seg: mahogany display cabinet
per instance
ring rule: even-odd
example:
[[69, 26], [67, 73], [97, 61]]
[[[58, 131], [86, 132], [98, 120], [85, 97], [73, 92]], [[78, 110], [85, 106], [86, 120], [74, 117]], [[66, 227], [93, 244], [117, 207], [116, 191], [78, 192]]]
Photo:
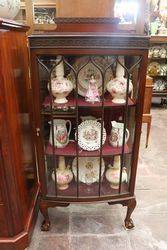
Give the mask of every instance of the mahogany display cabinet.
[[[50, 227], [48, 208], [60, 206], [65, 207], [74, 203], [93, 203], [105, 202], [110, 205], [121, 204], [128, 207], [124, 225], [128, 230], [134, 227], [131, 215], [136, 205], [136, 201], [134, 193], [142, 120], [144, 95], [149, 41], [148, 37], [124, 34], [112, 34], [108, 32], [57, 32], [53, 33], [34, 34], [29, 37], [31, 62], [31, 71], [34, 106], [34, 111], [36, 134], [35, 140], [41, 189], [40, 210], [44, 217], [41, 229], [47, 231]], [[109, 82], [119, 76], [126, 80], [126, 89], [122, 101], [112, 101], [117, 89], [110, 93]], [[69, 80], [73, 87], [69, 90]], [[59, 96], [63, 88], [66, 92]], [[119, 138], [121, 142], [114, 144]], [[59, 100], [65, 96], [66, 100]]]
[[35, 154], [35, 150], [33, 142], [33, 132], [31, 101], [31, 87], [29, 75], [29, 62], [27, 42], [27, 37], [26, 33], [29, 28], [8, 20], [4, 20], [0, 19], [0, 104], [0, 250], [23, 250], [28, 246], [38, 212], [38, 203], [39, 185], [37, 180]]

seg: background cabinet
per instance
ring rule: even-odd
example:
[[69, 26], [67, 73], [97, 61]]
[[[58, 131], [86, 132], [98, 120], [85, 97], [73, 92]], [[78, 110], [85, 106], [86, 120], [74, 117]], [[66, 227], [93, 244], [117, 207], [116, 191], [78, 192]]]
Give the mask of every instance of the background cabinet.
[[153, 97], [157, 97], [166, 99], [167, 97], [167, 44], [166, 46], [167, 40], [167, 36], [162, 36], [158, 35], [160, 36], [151, 36], [150, 42], [149, 59], [148, 70], [147, 74], [151, 77], [153, 78]]
[[27, 42], [26, 33], [28, 27], [3, 20], [0, 20], [0, 60], [1, 64], [0, 71], [0, 89], [1, 93], [0, 98], [0, 249], [15, 250], [24, 249], [28, 244], [29, 238], [31, 234], [37, 213], [37, 202], [39, 189], [36, 174], [35, 151], [34, 145], [32, 140], [33, 126], [32, 122], [31, 97], [31, 85], [29, 77], [29, 63]]

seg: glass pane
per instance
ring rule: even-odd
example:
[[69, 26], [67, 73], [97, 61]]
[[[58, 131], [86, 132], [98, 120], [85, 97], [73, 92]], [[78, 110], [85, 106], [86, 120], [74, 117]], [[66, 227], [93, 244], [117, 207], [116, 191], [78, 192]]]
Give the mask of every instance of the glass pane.
[[141, 58], [137, 56], [112, 55], [106, 56], [91, 56], [87, 55], [81, 56], [43, 56], [38, 58], [39, 68], [41, 108], [41, 121], [43, 140], [43, 147], [45, 158], [45, 173], [47, 185], [47, 192], [48, 196], [84, 198], [87, 197], [112, 196], [129, 192], [129, 187], [135, 131], [136, 104], [138, 99], [140, 62]]

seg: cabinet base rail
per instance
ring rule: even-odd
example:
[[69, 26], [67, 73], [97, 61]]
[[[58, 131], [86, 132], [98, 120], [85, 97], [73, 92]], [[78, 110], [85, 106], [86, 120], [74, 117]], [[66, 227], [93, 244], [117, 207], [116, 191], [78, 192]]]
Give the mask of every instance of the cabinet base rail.
[[[69, 203], [46, 200], [41, 199], [40, 202], [40, 211], [44, 218], [44, 219], [41, 225], [41, 230], [44, 231], [49, 231], [51, 226], [51, 222], [50, 221], [48, 212], [48, 208], [53, 207], [66, 207], [70, 205], [72, 203]], [[109, 201], [108, 202], [109, 205], [120, 204], [127, 207], [127, 211], [126, 216], [124, 222], [124, 228], [127, 230], [133, 229], [134, 228], [134, 224], [132, 219], [131, 218], [132, 213], [134, 210], [136, 206], [136, 198], [134, 197], [128, 197], [128, 198]], [[78, 204], [82, 204], [80, 203], [78, 202]]]

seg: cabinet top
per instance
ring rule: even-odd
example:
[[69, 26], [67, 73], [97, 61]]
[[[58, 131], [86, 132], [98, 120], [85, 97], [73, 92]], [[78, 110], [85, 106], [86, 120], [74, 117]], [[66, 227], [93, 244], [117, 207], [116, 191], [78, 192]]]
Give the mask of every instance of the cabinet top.
[[16, 22], [15, 21], [3, 18], [0, 18], [0, 28], [10, 30], [24, 31], [28, 31], [29, 29], [29, 27], [20, 23]]
[[106, 32], [81, 32], [83, 33], [77, 32], [55, 32], [53, 33], [37, 33], [30, 36], [29, 37], [30, 47], [31, 49], [52, 48], [85, 48], [94, 49], [92, 48], [101, 49], [105, 48], [112, 49], [148, 49], [149, 47], [149, 41], [150, 37], [148, 36], [137, 35], [131, 34], [114, 33]]

